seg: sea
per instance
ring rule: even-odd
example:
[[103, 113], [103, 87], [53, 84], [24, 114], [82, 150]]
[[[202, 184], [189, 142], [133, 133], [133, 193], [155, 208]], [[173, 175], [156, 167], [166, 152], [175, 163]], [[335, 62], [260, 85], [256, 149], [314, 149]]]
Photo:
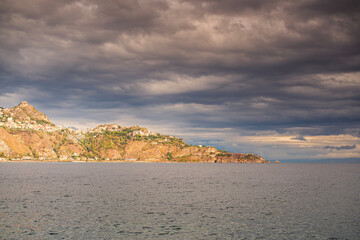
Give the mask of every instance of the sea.
[[360, 239], [360, 164], [249, 164], [173, 163], [60, 163], [10, 162], [0, 164], [0, 239]]

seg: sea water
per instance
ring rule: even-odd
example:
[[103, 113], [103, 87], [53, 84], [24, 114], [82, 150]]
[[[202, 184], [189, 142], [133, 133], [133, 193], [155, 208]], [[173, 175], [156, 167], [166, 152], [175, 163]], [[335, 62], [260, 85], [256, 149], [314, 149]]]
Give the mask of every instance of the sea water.
[[360, 239], [360, 164], [218, 164], [196, 163], [0, 163], [0, 239]]

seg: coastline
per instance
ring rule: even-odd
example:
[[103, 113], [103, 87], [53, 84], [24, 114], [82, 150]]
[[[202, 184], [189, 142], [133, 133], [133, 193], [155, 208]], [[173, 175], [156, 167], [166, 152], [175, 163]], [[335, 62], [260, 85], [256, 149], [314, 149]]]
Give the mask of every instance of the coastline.
[[[223, 163], [230, 163], [232, 162], [228, 162], [212, 162], [192, 161], [171, 161], [155, 160], [151, 161], [135, 160], [106, 160], [98, 161], [100, 160], [86, 161], [81, 161], [61, 160], [1, 160], [0, 163], [50, 163], [54, 163], [58, 162], [65, 163], [212, 163], [216, 164]], [[259, 163], [254, 162], [250, 164], [256, 163], [254, 164], [274, 163], [270, 161], [269, 162]], [[245, 163], [233, 162], [232, 163], [240, 164], [247, 164], [251, 162]]]

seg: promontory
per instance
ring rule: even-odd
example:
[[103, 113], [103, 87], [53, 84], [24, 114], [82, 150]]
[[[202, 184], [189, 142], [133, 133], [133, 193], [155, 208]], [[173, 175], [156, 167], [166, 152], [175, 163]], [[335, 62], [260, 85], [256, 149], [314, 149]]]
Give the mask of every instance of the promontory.
[[83, 130], [62, 127], [54, 124], [46, 115], [40, 112], [27, 102], [25, 101], [12, 108], [0, 108], [0, 161], [113, 161], [168, 162], [193, 162], [232, 163], [263, 163], [270, 162], [257, 155], [250, 153], [232, 153], [220, 150], [210, 146], [190, 145], [184, 142], [183, 139], [174, 136], [164, 135], [150, 131], [145, 128], [137, 126], [126, 127], [115, 124], [110, 124], [100, 125], [94, 128]]

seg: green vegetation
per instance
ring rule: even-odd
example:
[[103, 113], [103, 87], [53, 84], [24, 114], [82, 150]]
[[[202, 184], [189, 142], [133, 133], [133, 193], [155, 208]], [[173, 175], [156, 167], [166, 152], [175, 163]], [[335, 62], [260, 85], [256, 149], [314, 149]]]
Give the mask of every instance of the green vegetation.
[[230, 157], [232, 154], [227, 151], [222, 150], [218, 150], [218, 154], [217, 152], [216, 156], [225, 157]]
[[[131, 141], [141, 141], [150, 143], [154, 143], [164, 145], [173, 145], [182, 149], [183, 148], [188, 146], [182, 139], [171, 136], [158, 134], [140, 134], [142, 132], [147, 132], [147, 130], [142, 128], [135, 126], [128, 128], [124, 128], [120, 130], [116, 131], [111, 131], [107, 130], [96, 132], [90, 132], [85, 134], [83, 139], [78, 141], [84, 149], [86, 153], [81, 155], [89, 158], [102, 157], [104, 153], [104, 150], [113, 149], [124, 152], [127, 144]], [[174, 161], [174, 157], [169, 152], [165, 157], [170, 161]], [[142, 131], [138, 134], [135, 134], [134, 135], [135, 131]], [[55, 148], [59, 148], [56, 145]]]
[[127, 143], [130, 139], [130, 136], [128, 136], [127, 132], [121, 131], [106, 131], [99, 133], [86, 133], [84, 139], [80, 140], [79, 142], [87, 153], [82, 155], [85, 157], [92, 158], [101, 156], [101, 152], [108, 149], [115, 149], [123, 151]]
[[37, 150], [33, 150], [30, 145], [29, 148], [32, 153], [34, 157], [34, 158], [38, 159], [39, 158], [39, 154], [35, 151]]
[[53, 149], [55, 153], [56, 153], [59, 158], [60, 155], [59, 154], [60, 144], [56, 143], [55, 144]]
[[180, 157], [179, 157], [174, 160], [177, 162], [198, 162], [198, 160], [191, 159], [192, 155], [188, 155]]
[[170, 161], [174, 160], [173, 159], [172, 153], [168, 152], [166, 155], [166, 158]]
[[100, 154], [97, 152], [98, 142], [95, 135], [91, 133], [88, 134], [86, 134], [84, 139], [81, 141], [80, 142], [83, 147], [84, 147], [87, 152], [87, 153], [83, 155], [89, 158], [92, 158]]
[[40, 125], [50, 125], [54, 126], [55, 125], [45, 120], [36, 120], [36, 123]]

